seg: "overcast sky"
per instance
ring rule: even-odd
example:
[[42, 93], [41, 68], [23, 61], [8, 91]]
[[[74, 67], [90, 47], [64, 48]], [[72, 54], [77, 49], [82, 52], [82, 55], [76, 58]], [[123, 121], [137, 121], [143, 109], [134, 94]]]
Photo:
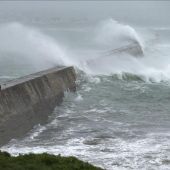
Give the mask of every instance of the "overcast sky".
[[93, 20], [98, 20], [105, 19], [111, 17], [115, 19], [123, 22], [132, 23], [151, 25], [155, 25], [170, 26], [170, 1], [70, 1], [72, 2], [67, 1], [61, 2], [63, 1], [30, 1], [32, 2], [26, 1], [10, 1], [4, 2], [6, 1], [0, 1], [0, 20], [6, 16], [15, 18], [23, 16], [30, 18], [38, 17], [40, 18], [57, 17], [65, 19], [70, 18], [85, 18]]

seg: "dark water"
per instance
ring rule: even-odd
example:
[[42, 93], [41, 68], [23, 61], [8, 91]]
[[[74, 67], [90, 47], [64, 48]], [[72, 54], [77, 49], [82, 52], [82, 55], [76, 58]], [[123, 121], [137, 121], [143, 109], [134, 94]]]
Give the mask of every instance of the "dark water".
[[169, 114], [170, 112], [169, 102], [170, 94], [170, 88], [169, 84], [163, 83], [148, 83], [135, 80], [123, 80], [117, 79], [113, 76], [101, 76], [87, 77], [81, 75], [78, 80], [78, 89], [76, 94], [67, 93], [62, 105], [56, 108], [49, 120], [48, 124], [44, 126], [38, 126], [27, 135], [27, 137], [21, 140], [14, 140], [2, 148], [14, 154], [20, 153], [37, 152], [47, 152], [55, 154], [72, 155], [76, 156], [82, 159], [103, 167], [107, 169], [168, 169], [170, 160], [169, 158], [170, 150], [169, 140], [170, 138], [169, 132], [170, 126], [169, 122], [170, 118]]
[[[77, 73], [77, 93], [65, 93], [64, 101], [61, 106], [57, 107], [49, 117], [48, 123], [44, 126], [38, 125], [23, 138], [18, 140], [14, 139], [8, 144], [0, 148], [15, 155], [21, 153], [38, 152], [46, 152], [54, 154], [68, 155], [72, 155], [109, 170], [115, 169], [124, 170], [122, 169], [165, 170], [170, 169], [170, 146], [169, 142], [170, 138], [170, 108], [169, 104], [170, 98], [170, 54], [169, 47], [170, 29], [168, 21], [169, 11], [168, 2], [160, 3], [162, 2], [143, 2], [133, 3], [128, 7], [125, 1], [123, 6], [116, 1], [113, 7], [107, 3], [87, 4], [83, 7], [80, 2], [70, 5], [59, 3], [56, 5], [52, 4], [40, 5], [36, 2], [37, 5], [28, 2], [27, 7], [22, 4], [22, 2], [11, 5], [4, 2], [0, 8], [4, 9], [0, 13], [1, 18], [0, 33], [0, 50], [0, 82], [8, 80], [61, 64], [75, 66]], [[144, 56], [140, 58], [128, 54], [114, 55], [104, 55], [109, 51], [130, 42], [135, 39], [142, 47], [144, 51]], [[145, 9], [148, 17], [145, 23], [144, 14], [143, 9]], [[94, 12], [96, 6], [96, 15], [91, 17], [90, 12]], [[160, 18], [156, 19], [158, 9], [160, 12]], [[102, 9], [106, 13], [103, 15], [99, 14]], [[89, 7], [90, 11], [86, 17], [86, 11]], [[130, 13], [128, 17], [124, 18], [126, 13]], [[64, 12], [59, 8], [64, 9], [69, 9]], [[134, 15], [138, 11], [138, 17]], [[80, 17], [77, 13], [81, 13]]]

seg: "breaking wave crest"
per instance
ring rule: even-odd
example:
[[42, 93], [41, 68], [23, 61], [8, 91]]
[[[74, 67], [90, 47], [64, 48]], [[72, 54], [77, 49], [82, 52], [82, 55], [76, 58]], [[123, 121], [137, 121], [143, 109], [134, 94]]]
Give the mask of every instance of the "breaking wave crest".
[[136, 42], [143, 48], [144, 48], [144, 40], [134, 28], [128, 25], [119, 23], [118, 21], [111, 19], [107, 19], [109, 20], [102, 21], [98, 26], [96, 30], [96, 39], [95, 39], [97, 43], [101, 44], [103, 46], [107, 46], [107, 48], [115, 49], [126, 45], [131, 43]]

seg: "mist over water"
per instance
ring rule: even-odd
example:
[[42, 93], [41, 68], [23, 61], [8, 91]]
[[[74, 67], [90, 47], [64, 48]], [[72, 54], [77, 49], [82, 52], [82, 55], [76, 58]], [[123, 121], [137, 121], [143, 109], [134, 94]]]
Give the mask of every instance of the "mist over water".
[[[121, 76], [127, 73], [138, 76], [145, 81], [152, 81], [156, 82], [165, 81], [169, 81], [170, 77], [169, 52], [169, 48], [170, 44], [168, 42], [159, 44], [159, 41], [154, 33], [148, 33], [147, 30], [142, 30], [138, 28], [139, 31], [135, 30], [132, 26], [122, 24], [112, 19], [106, 19], [108, 20], [102, 21], [88, 31], [91, 33], [88, 39], [91, 46], [89, 47], [80, 47], [78, 43], [75, 48], [69, 48], [68, 44], [65, 46], [52, 37], [44, 33], [39, 29], [21, 24], [16, 22], [4, 24], [0, 24], [0, 38], [4, 40], [0, 44], [0, 50], [1, 56], [0, 58], [2, 67], [12, 61], [12, 65], [22, 70], [28, 70], [28, 74], [32, 70], [36, 71], [59, 65], [66, 65], [64, 66], [72, 65], [88, 74], [96, 75], [101, 74], [106, 75], [117, 74]], [[113, 54], [108, 55], [110, 51], [133, 43], [137, 42], [141, 47], [144, 53], [144, 57], [136, 57], [127, 53]], [[82, 32], [81, 31], [82, 42], [83, 40], [83, 36], [89, 36]], [[27, 66], [24, 65], [26, 62]]]
[[17, 68], [22, 70], [28, 68], [35, 71], [38, 69], [44, 69], [58, 65], [67, 65], [67, 59], [66, 55], [64, 51], [53, 38], [48, 36], [44, 34], [39, 30], [38, 29], [23, 25], [23, 24], [15, 22], [11, 23], [3, 24], [0, 25], [0, 39], [4, 41], [0, 41], [0, 48], [1, 58], [0, 56], [1, 64], [3, 65], [7, 64], [7, 63], [12, 61], [11, 65], [16, 65]]
[[[14, 139], [0, 149], [2, 149], [16, 155], [20, 153], [26, 153], [33, 152], [38, 153], [45, 152], [70, 156], [72, 155], [89, 162], [109, 170], [121, 170], [138, 169], [145, 170], [149, 169], [158, 170], [168, 170], [170, 165], [170, 147], [169, 143], [170, 117], [170, 109], [169, 105], [170, 93], [170, 25], [167, 16], [169, 16], [167, 4], [149, 2], [127, 2], [119, 2], [78, 2], [58, 3], [42, 5], [27, 2], [27, 7], [13, 4], [13, 7], [6, 3], [1, 6], [0, 21], [0, 82], [1, 82], [42, 70], [60, 65], [68, 66], [72, 65], [75, 67], [77, 75], [77, 91], [75, 94], [69, 93], [65, 93], [64, 101], [61, 106], [57, 106], [53, 112], [49, 117], [48, 123], [44, 126], [40, 125], [35, 126], [32, 130], [21, 139]], [[133, 43], [137, 43], [141, 48], [143, 52], [143, 56], [136, 56], [127, 52], [119, 53], [112, 53], [112, 50], [126, 46]], [[157, 10], [160, 13], [158, 18]], [[87, 15], [87, 8], [89, 12]]]

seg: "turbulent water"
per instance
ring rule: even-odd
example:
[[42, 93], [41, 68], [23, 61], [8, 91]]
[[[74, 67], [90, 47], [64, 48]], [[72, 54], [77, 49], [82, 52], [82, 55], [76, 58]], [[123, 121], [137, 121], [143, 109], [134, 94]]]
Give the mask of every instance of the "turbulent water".
[[[26, 153], [33, 152], [37, 153], [46, 152], [54, 154], [68, 155], [72, 155], [89, 162], [109, 170], [137, 169], [150, 170], [166, 170], [170, 169], [170, 108], [169, 104], [170, 98], [170, 27], [166, 26], [144, 25], [116, 21], [113, 17], [92, 21], [84, 18], [78, 19], [72, 18], [66, 19], [54, 17], [49, 14], [48, 18], [39, 18], [33, 14], [29, 19], [27, 13], [19, 19], [17, 13], [7, 17], [5, 21], [1, 17], [0, 32], [0, 83], [8, 80], [34, 72], [59, 65], [72, 65], [76, 68], [77, 76], [77, 93], [65, 93], [64, 101], [59, 107], [58, 105], [50, 116], [47, 124], [43, 126], [37, 124], [23, 139], [14, 139], [0, 149], [2, 149], [16, 155], [20, 153]], [[127, 53], [114, 54], [110, 54], [111, 50], [130, 44], [135, 41], [138, 42], [145, 54], [141, 57], [134, 56]]]

